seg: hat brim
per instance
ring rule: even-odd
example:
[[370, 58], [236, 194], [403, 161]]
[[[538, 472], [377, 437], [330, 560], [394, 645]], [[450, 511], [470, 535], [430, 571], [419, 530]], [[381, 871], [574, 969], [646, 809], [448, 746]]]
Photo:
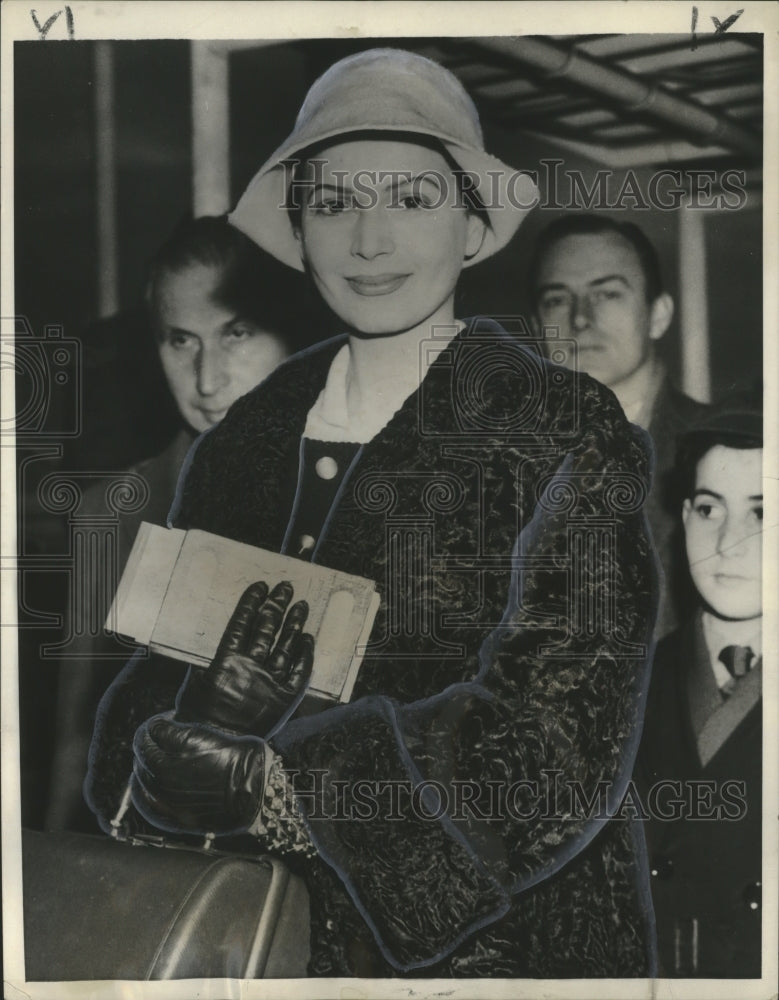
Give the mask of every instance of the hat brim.
[[[526, 215], [538, 202], [539, 190], [530, 176], [514, 169], [488, 153], [453, 141], [450, 137], [431, 130], [414, 130], [411, 134], [425, 135], [439, 140], [462, 170], [473, 176], [472, 188], [483, 204], [489, 221], [480, 250], [462, 262], [464, 267], [471, 266], [493, 255], [509, 243]], [[266, 251], [293, 268], [304, 270], [299, 243], [294, 234], [287, 207], [289, 169], [283, 165], [294, 159], [304, 150], [332, 138], [350, 134], [341, 128], [331, 133], [323, 133], [302, 143], [288, 142], [281, 146], [258, 171], [228, 218], [230, 223], [243, 232]], [[397, 133], [398, 127], [365, 126], [353, 129], [350, 133], [384, 131]]]

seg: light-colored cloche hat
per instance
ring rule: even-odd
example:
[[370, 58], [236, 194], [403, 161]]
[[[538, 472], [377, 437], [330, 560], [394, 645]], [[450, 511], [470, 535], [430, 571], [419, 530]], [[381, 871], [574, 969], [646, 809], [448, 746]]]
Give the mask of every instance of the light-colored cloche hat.
[[283, 164], [296, 159], [303, 150], [340, 135], [365, 131], [405, 132], [439, 139], [459, 167], [473, 176], [473, 188], [486, 208], [490, 224], [480, 250], [463, 265], [468, 266], [493, 254], [508, 243], [526, 214], [537, 203], [538, 191], [529, 175], [522, 174], [485, 152], [478, 112], [459, 80], [441, 65], [414, 53], [393, 48], [378, 48], [361, 52], [335, 63], [310, 87], [290, 136], [262, 166], [228, 218], [231, 223], [284, 263], [301, 270], [303, 266], [286, 207], [290, 171]]

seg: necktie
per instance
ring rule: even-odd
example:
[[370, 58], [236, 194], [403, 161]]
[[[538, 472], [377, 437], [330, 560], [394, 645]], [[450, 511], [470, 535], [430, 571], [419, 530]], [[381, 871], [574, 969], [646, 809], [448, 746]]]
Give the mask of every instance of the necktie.
[[752, 661], [754, 657], [753, 650], [748, 646], [729, 645], [720, 650], [719, 659], [726, 667], [733, 678], [737, 680], [745, 675], [752, 667]]

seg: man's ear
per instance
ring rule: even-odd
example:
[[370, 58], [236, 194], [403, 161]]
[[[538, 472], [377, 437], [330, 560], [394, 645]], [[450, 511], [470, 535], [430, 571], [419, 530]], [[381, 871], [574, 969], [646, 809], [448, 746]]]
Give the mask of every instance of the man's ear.
[[650, 311], [649, 335], [651, 340], [659, 340], [664, 334], [670, 325], [674, 314], [674, 303], [672, 297], [667, 293], [662, 293], [653, 301]]
[[682, 506], [682, 519], [683, 525], [687, 526], [686, 525], [692, 510], [692, 505], [690, 499], [685, 499]]
[[473, 212], [468, 212], [467, 221], [468, 226], [464, 258], [467, 262], [477, 255], [483, 245], [486, 234], [486, 225], [483, 219]]

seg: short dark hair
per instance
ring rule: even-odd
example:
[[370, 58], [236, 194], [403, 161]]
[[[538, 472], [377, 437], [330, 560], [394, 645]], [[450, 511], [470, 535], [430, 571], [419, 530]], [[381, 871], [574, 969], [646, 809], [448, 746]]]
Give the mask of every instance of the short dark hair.
[[676, 489], [676, 499], [677, 506], [686, 499], [691, 499], [694, 493], [698, 464], [711, 449], [719, 445], [740, 450], [763, 448], [762, 407], [762, 393], [758, 390], [749, 390], [730, 395], [713, 406], [705, 416], [678, 439], [673, 476]]
[[563, 215], [551, 223], [541, 232], [537, 239], [530, 267], [529, 278], [531, 301], [536, 304], [540, 270], [543, 259], [555, 244], [568, 236], [616, 234], [628, 242], [636, 252], [644, 276], [646, 299], [651, 305], [664, 291], [658, 254], [653, 245], [640, 228], [634, 223], [615, 220], [611, 218], [590, 213]]
[[300, 284], [299, 277], [266, 253], [245, 234], [230, 224], [225, 216], [204, 216], [182, 222], [151, 259], [148, 266], [145, 298], [153, 320], [155, 309], [155, 299], [160, 283], [167, 277], [177, 275], [196, 265], [216, 268], [221, 274], [213, 295], [215, 301], [258, 323], [262, 327], [287, 338], [293, 336], [296, 306], [301, 294], [293, 288], [293, 282]]
[[680, 446], [677, 461], [677, 478], [679, 485], [679, 501], [690, 499], [694, 496], [698, 464], [711, 449], [719, 445], [738, 450], [750, 450], [762, 448], [763, 442], [747, 436], [711, 432], [706, 434], [696, 435], [687, 440]]

